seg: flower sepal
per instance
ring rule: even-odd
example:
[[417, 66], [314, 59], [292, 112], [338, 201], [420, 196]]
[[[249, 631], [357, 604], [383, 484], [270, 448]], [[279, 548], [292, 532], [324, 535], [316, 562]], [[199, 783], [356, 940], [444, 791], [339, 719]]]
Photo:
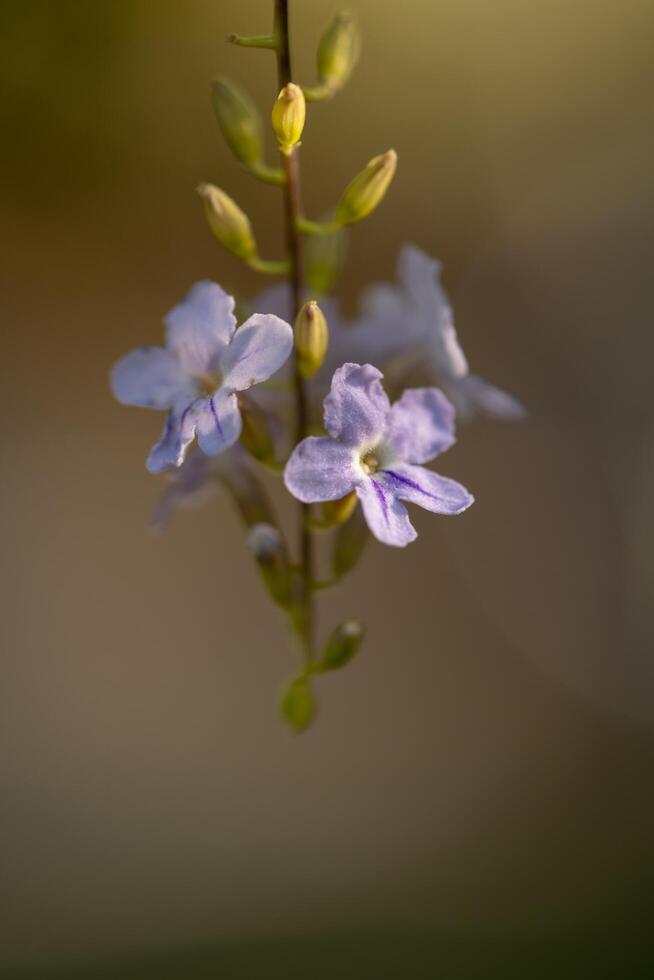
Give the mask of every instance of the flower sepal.
[[242, 420], [241, 443], [250, 455], [259, 462], [275, 471], [279, 471], [275, 453], [275, 448], [265, 412], [250, 398], [242, 391], [237, 397]]
[[333, 632], [324, 649], [322, 656], [315, 666], [314, 671], [322, 673], [340, 669], [352, 660], [358, 651], [364, 637], [365, 629], [360, 620], [352, 619], [339, 624]]
[[287, 610], [291, 608], [292, 602], [292, 573], [285, 541], [279, 529], [270, 523], [261, 523], [253, 526], [248, 536], [248, 546], [257, 563], [264, 583], [271, 597], [276, 604]]

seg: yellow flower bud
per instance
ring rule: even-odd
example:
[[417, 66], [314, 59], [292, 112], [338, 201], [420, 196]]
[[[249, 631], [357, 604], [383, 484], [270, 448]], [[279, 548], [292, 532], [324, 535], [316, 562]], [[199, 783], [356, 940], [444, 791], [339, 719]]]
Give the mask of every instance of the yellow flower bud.
[[323, 84], [332, 91], [340, 89], [347, 81], [357, 62], [360, 52], [360, 36], [357, 25], [351, 14], [347, 12], [337, 13], [322, 35], [317, 52], [317, 61], [319, 78]]
[[302, 306], [295, 321], [294, 329], [296, 350], [299, 370], [303, 377], [308, 378], [312, 377], [323, 363], [329, 342], [329, 332], [327, 322], [316, 301], [309, 301]]
[[305, 98], [301, 88], [293, 83], [289, 83], [280, 92], [273, 106], [272, 113], [272, 126], [282, 153], [288, 153], [300, 141], [305, 121], [306, 109]]
[[247, 92], [227, 78], [217, 78], [212, 85], [213, 105], [220, 128], [227, 143], [236, 158], [245, 165], [252, 165], [261, 160], [263, 149], [262, 126], [259, 111]]
[[217, 187], [207, 183], [201, 183], [197, 189], [199, 194], [203, 201], [206, 216], [210, 227], [217, 240], [229, 251], [238, 257], [246, 260], [255, 256], [257, 249], [250, 222], [247, 216], [230, 197]]
[[350, 224], [358, 221], [370, 214], [382, 200], [395, 173], [397, 162], [397, 153], [392, 149], [370, 160], [365, 169], [358, 174], [346, 188], [336, 208], [335, 221], [341, 224]]

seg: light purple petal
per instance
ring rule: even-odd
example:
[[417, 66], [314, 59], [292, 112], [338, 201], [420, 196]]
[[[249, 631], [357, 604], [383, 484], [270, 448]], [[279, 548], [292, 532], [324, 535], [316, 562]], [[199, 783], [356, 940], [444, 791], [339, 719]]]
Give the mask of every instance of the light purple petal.
[[236, 396], [224, 389], [220, 389], [211, 396], [200, 401], [196, 409], [196, 422], [198, 442], [202, 451], [208, 455], [215, 455], [225, 451], [237, 441], [241, 432], [242, 422]]
[[290, 457], [285, 469], [284, 476], [286, 487], [293, 496], [306, 503], [339, 499], [351, 491], [357, 478], [354, 471], [352, 450], [328, 438], [308, 437], [298, 444]]
[[189, 380], [177, 359], [171, 352], [160, 347], [153, 346], [135, 349], [121, 358], [112, 368], [110, 379], [114, 397], [123, 404], [160, 409], [170, 408], [182, 393], [191, 393]]
[[388, 490], [399, 498], [418, 505], [435, 513], [451, 515], [459, 514], [471, 505], [474, 499], [464, 487], [455, 481], [435, 473], [422, 467], [405, 464], [400, 464], [382, 471], [378, 475]]
[[156, 501], [150, 521], [150, 529], [160, 533], [166, 528], [175, 512], [179, 509], [199, 507], [213, 497], [216, 491], [216, 482], [212, 478], [207, 457], [199, 452], [194, 452], [187, 456], [182, 466], [171, 474], [169, 482]]
[[224, 351], [220, 359], [220, 368], [223, 373], [223, 387], [238, 391], [245, 390], [253, 385], [271, 377], [287, 360], [293, 345], [293, 333], [289, 324], [272, 314], [253, 314], [238, 330], [229, 346]]
[[432, 258], [414, 244], [405, 244], [400, 251], [397, 264], [397, 279], [405, 293], [408, 302], [430, 312], [435, 321], [444, 321], [452, 318], [450, 303], [440, 281], [442, 265], [439, 261]]
[[371, 531], [382, 543], [397, 547], [403, 547], [417, 538], [417, 533], [411, 523], [406, 509], [390, 488], [375, 478], [368, 478], [361, 482], [356, 488], [366, 521]]
[[480, 412], [494, 418], [502, 420], [516, 420], [525, 418], [527, 414], [526, 410], [519, 400], [476, 375], [469, 375], [451, 385], [455, 404], [460, 415], [467, 416]]
[[378, 369], [369, 364], [361, 365], [347, 362], [333, 374], [330, 393], [324, 401], [324, 423], [327, 430], [333, 438], [351, 447], [365, 447], [369, 442], [372, 446], [379, 440], [385, 431], [387, 418], [390, 408], [389, 400], [380, 382], [382, 375]]
[[430, 343], [430, 351], [437, 370], [444, 372], [453, 378], [461, 378], [468, 374], [469, 368], [467, 360], [459, 342], [453, 320], [440, 321], [435, 327]]
[[454, 428], [454, 408], [442, 392], [435, 388], [407, 389], [398, 401], [393, 404], [388, 419], [388, 428], [385, 441], [393, 453], [399, 460], [419, 464], [429, 461], [455, 443]]
[[187, 448], [195, 436], [196, 424], [195, 410], [197, 402], [190, 402], [181, 412], [172, 411], [168, 414], [160, 440], [151, 450], [146, 465], [149, 471], [153, 473], [158, 473], [169, 468], [181, 466], [184, 460]]
[[234, 299], [215, 283], [208, 281], [201, 281], [192, 287], [185, 298], [168, 313], [164, 320], [167, 333], [167, 345], [177, 356], [186, 370], [193, 375], [203, 375], [215, 370], [219, 354], [231, 340], [236, 326], [236, 319], [234, 315]]
[[453, 312], [447, 296], [440, 282], [441, 264], [413, 245], [405, 245], [401, 250], [398, 261], [398, 279], [402, 286], [407, 314], [412, 310], [417, 321], [413, 328], [415, 335], [422, 338], [439, 370], [453, 377], [461, 377], [468, 373], [468, 363], [458, 340], [454, 324]]

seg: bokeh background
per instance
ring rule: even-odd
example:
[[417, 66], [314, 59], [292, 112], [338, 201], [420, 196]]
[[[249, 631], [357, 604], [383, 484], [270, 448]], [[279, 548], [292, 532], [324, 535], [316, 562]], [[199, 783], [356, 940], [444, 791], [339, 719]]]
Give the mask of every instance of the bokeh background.
[[[219, 71], [240, 79], [267, 108], [276, 92], [273, 57], [225, 45], [227, 32], [259, 33], [269, 29], [268, 0], [103, 0], [4, 0], [1, 8], [3, 281], [2, 674], [2, 977], [446, 977], [645, 977], [654, 962], [648, 931], [654, 888], [654, 677], [651, 620], [654, 564], [651, 267], [652, 195], [651, 56], [654, 10], [646, 0], [438, 0], [353, 0], [364, 34], [364, 56], [345, 94], [311, 110], [302, 152], [307, 212], [318, 216], [367, 159], [393, 145], [399, 153], [398, 176], [381, 210], [355, 230], [341, 292], [349, 310], [365, 283], [391, 276], [399, 245], [411, 240], [440, 258], [471, 367], [522, 398], [531, 413], [525, 424], [470, 423], [440, 468], [472, 488], [478, 503], [456, 521], [415, 513], [420, 539], [402, 554], [373, 544], [344, 592], [324, 602], [324, 628], [346, 612], [368, 621], [368, 640], [356, 663], [320, 683], [320, 722], [304, 737], [289, 737], [275, 715], [276, 691], [294, 665], [277, 611], [266, 603], [227, 499], [178, 516], [164, 537], [147, 534], [148, 515], [161, 484], [144, 470], [144, 455], [160, 429], [160, 417], [113, 403], [106, 378], [110, 364], [132, 345], [160, 342], [162, 316], [196, 280], [209, 276], [244, 296], [262, 285], [210, 239], [194, 189], [199, 180], [216, 181], [248, 208], [266, 255], [281, 248], [279, 193], [241, 173], [221, 141], [210, 106], [209, 81]], [[291, 4], [297, 76], [312, 83], [315, 43], [333, 8], [330, 0]]]

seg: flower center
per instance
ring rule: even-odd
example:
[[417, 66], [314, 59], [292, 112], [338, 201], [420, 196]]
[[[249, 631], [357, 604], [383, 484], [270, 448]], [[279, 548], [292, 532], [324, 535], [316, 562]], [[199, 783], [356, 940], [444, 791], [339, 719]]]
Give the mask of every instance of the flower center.
[[380, 465], [380, 460], [374, 451], [367, 451], [361, 458], [360, 462], [363, 469], [366, 474], [369, 475], [376, 473]]
[[220, 387], [222, 380], [221, 376], [219, 372], [207, 372], [203, 374], [198, 374], [194, 377], [197, 383], [202, 397], [208, 397], [211, 395]]

